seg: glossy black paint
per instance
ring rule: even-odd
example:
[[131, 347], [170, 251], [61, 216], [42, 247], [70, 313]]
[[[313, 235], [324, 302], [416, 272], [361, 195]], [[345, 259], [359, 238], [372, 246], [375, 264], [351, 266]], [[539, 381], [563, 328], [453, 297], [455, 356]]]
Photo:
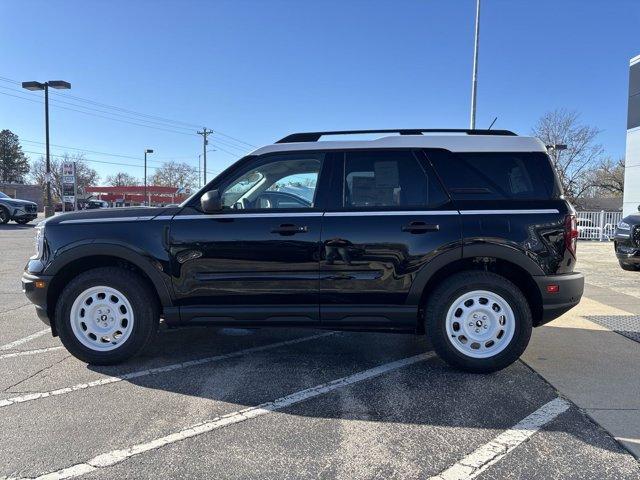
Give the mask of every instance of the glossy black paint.
[[[432, 208], [403, 209], [402, 213], [387, 211], [382, 215], [360, 209], [346, 210], [336, 203], [335, 168], [344, 156], [338, 151], [325, 152], [314, 208], [268, 212], [225, 210], [216, 214], [205, 214], [199, 206], [202, 193], [223, 187], [238, 171], [263, 158], [246, 157], [230, 167], [182, 206], [169, 208], [140, 208], [91, 210], [55, 216], [46, 221], [45, 254], [39, 259], [31, 259], [25, 269], [26, 292], [44, 318], [50, 319], [60, 286], [55, 283], [71, 268], [80, 268], [105, 258], [125, 261], [148, 277], [158, 295], [165, 319], [168, 323], [202, 323], [232, 325], [312, 325], [343, 329], [419, 331], [421, 303], [430, 280], [455, 263], [484, 257], [505, 262], [527, 273], [540, 289], [539, 295], [545, 303], [544, 322], [576, 304], [582, 292], [582, 276], [572, 274], [576, 260], [564, 245], [564, 217], [574, 209], [562, 198], [543, 201], [451, 201]], [[564, 283], [563, 294], [548, 298], [544, 296], [545, 277]], [[481, 211], [506, 209], [519, 211], [545, 209], [553, 213], [474, 214]], [[46, 279], [48, 288], [34, 294], [31, 282], [38, 278]]]
[[614, 249], [617, 257], [620, 263], [632, 267], [640, 268], [640, 213], [624, 217], [622, 221], [630, 226], [629, 230], [616, 228], [614, 240]]

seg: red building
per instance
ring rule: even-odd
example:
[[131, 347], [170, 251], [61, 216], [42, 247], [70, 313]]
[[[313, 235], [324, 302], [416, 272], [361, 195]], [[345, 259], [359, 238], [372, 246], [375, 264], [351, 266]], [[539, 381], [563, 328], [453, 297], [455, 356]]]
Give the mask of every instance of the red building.
[[[106, 201], [115, 206], [138, 205], [146, 204], [144, 196], [145, 190], [144, 186], [89, 186], [85, 188], [86, 194], [98, 199]], [[182, 188], [149, 185], [147, 189], [148, 198], [146, 203], [150, 205], [164, 205], [181, 202], [189, 196]]]

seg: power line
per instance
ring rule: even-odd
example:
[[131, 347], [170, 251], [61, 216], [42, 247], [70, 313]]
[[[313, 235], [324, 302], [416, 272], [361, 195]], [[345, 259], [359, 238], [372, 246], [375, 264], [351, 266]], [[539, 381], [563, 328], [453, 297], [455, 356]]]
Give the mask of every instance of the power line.
[[[92, 116], [106, 119], [119, 122], [163, 131], [184, 135], [190, 136], [194, 136], [195, 134], [149, 125], [124, 120], [105, 116], [85, 111], [62, 106], [56, 104], [57, 108], [76, 112], [81, 113]], [[42, 104], [43, 102], [38, 100], [11, 94], [3, 92], [0, 92], [0, 95], [3, 95], [13, 97], [32, 102]]]
[[[141, 121], [178, 129], [191, 130], [186, 127], [198, 127], [196, 124], [143, 113], [128, 109], [107, 104], [65, 93], [64, 97], [87, 103], [137, 116], [145, 118], [139, 119], [133, 119], [129, 116], [112, 112], [108, 112], [66, 101], [57, 99], [51, 99], [55, 102], [70, 105], [111, 115], [120, 116], [130, 120]], [[215, 133], [222, 136], [239, 143], [253, 148], [257, 148], [256, 146], [220, 131], [216, 129]], [[21, 82], [5, 77], [0, 76], [0, 80], [9, 83], [21, 86]], [[1, 87], [22, 93], [25, 93], [20, 90], [12, 89], [8, 87]], [[61, 95], [59, 92], [51, 91], [56, 96]], [[233, 146], [236, 148], [241, 148], [228, 143], [227, 146]], [[25, 99], [25, 97], [15, 97]], [[73, 109], [66, 108], [69, 110], [74, 111]], [[117, 121], [116, 119], [108, 118]]]
[[[144, 168], [144, 164], [139, 164], [123, 163], [92, 159], [88, 158], [83, 158], [79, 160], [90, 163], [95, 163], [113, 165], [120, 166], [133, 167]], [[43, 152], [39, 152], [33, 151], [25, 150], [22, 152], [37, 155], [45, 156]], [[58, 154], [50, 154], [51, 157], [60, 158], [67, 158], [67, 156]], [[216, 174], [221, 172], [221, 170], [217, 170], [213, 171], [207, 171], [207, 173]], [[157, 169], [163, 168], [163, 166], [148, 166], [148, 168]], [[191, 167], [193, 172], [197, 172], [196, 167]]]

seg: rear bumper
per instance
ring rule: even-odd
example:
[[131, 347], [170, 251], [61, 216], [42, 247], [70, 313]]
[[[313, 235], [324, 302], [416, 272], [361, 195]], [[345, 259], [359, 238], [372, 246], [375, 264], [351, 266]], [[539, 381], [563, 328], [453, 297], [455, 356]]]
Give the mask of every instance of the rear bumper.
[[[535, 276], [533, 277], [539, 289], [542, 300], [542, 316], [534, 326], [540, 326], [553, 320], [569, 310], [579, 303], [584, 291], [584, 275], [580, 273], [573, 273], [569, 274], [548, 276]], [[546, 288], [551, 285], [556, 285], [558, 289], [557, 293], [549, 293]]]
[[[36, 308], [36, 312], [41, 321], [47, 325], [51, 326], [51, 323], [47, 309], [47, 294], [49, 285], [52, 278], [51, 276], [37, 276], [25, 272], [22, 276], [22, 290], [28, 299], [33, 303]], [[44, 286], [41, 285], [36, 287], [36, 282], [43, 282]]]

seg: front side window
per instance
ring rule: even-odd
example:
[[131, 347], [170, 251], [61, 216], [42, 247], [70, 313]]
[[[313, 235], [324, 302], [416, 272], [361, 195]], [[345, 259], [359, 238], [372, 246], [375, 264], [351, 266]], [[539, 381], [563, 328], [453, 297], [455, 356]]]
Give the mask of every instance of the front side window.
[[316, 188], [321, 166], [321, 158], [312, 155], [284, 159], [258, 162], [258, 166], [250, 167], [229, 183], [227, 187], [222, 189], [222, 201], [225, 208], [237, 210], [246, 209], [250, 210], [308, 208], [314, 208]]
[[343, 204], [345, 208], [398, 207], [426, 207], [441, 204], [446, 201], [446, 195], [434, 177], [428, 174], [411, 151], [360, 151], [347, 153], [344, 167]]

